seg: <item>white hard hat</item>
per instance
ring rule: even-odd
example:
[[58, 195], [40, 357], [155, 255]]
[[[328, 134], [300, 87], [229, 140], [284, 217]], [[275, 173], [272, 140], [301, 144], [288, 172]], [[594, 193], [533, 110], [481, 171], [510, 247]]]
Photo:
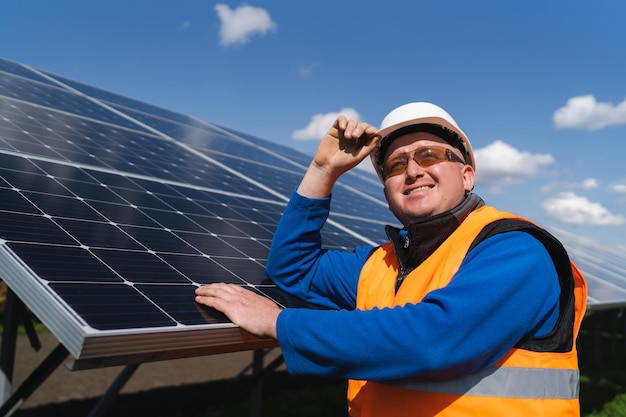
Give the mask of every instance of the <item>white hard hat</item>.
[[376, 134], [382, 137], [377, 147], [372, 153], [371, 158], [378, 175], [382, 180], [382, 164], [386, 151], [391, 143], [400, 136], [407, 133], [421, 131], [427, 132], [437, 135], [462, 152], [466, 164], [471, 165], [475, 170], [475, 162], [472, 148], [468, 138], [449, 114], [439, 106], [426, 102], [413, 102], [400, 106], [393, 110], [383, 119], [380, 128]]

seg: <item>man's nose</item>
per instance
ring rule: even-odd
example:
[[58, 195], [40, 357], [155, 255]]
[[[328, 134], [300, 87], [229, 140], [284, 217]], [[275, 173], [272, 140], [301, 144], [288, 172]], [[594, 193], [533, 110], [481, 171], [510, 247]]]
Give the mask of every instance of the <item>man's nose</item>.
[[407, 166], [405, 174], [407, 177], [414, 178], [423, 175], [424, 169], [416, 162], [414, 158], [410, 158], [407, 162]]

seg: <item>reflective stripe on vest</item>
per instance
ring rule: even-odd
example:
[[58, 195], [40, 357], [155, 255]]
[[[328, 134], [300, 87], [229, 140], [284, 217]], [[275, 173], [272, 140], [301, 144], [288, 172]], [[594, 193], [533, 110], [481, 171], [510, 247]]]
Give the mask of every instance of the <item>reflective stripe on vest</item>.
[[494, 366], [461, 378], [443, 381], [422, 381], [406, 378], [381, 382], [385, 384], [413, 390], [446, 394], [495, 397], [507, 398], [546, 399], [577, 399], [579, 394], [579, 370], [574, 369], [500, 367]]

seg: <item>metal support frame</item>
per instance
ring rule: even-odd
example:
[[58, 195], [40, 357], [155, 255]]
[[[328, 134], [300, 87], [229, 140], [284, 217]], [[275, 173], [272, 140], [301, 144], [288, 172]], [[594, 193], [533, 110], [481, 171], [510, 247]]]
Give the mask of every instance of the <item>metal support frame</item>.
[[266, 365], [264, 363], [265, 356], [274, 349], [272, 348], [268, 349], [262, 350], [254, 350], [252, 361], [249, 365], [240, 371], [234, 381], [241, 379], [245, 373], [251, 370], [252, 372], [252, 389], [249, 398], [249, 417], [260, 417], [261, 413], [263, 392], [263, 385], [265, 376], [277, 369], [280, 365], [284, 363], [284, 358], [282, 354], [273, 359], [271, 362]]
[[121, 372], [91, 411], [88, 417], [101, 417], [107, 408], [112, 402], [137, 369], [140, 364], [132, 364], [130, 365], [126, 365]]
[[263, 381], [265, 376], [276, 369], [282, 364], [284, 363], [284, 358], [282, 354], [274, 359], [274, 360], [264, 367], [263, 358], [267, 352], [261, 351], [254, 351], [252, 370], [253, 368], [253, 379], [254, 383], [250, 399], [250, 417], [261, 417], [263, 383]]
[[12, 387], [11, 382], [13, 378], [14, 364], [18, 324], [14, 313], [16, 308], [14, 304], [20, 301], [7, 286], [5, 309], [3, 320], [3, 331], [0, 355], [0, 402], [4, 403], [10, 396]]
[[70, 354], [60, 343], [15, 391], [11, 394], [18, 326], [20, 321], [24, 327], [32, 347], [37, 351], [42, 347], [27, 308], [11, 289], [7, 287], [6, 299], [3, 322], [3, 330], [0, 357], [0, 367], [2, 371], [2, 382], [0, 417], [11, 415], [47, 378], [62, 362]]
[[[37, 351], [42, 347], [34, 327], [31, 316], [22, 301], [7, 286], [7, 291], [3, 321], [3, 330], [0, 355], [0, 405], [0, 417], [11, 416], [21, 405], [54, 371], [68, 357], [69, 353], [65, 347], [59, 343], [15, 391], [11, 394], [18, 326], [20, 321], [24, 327], [32, 347]], [[98, 417], [102, 415], [115, 397], [138, 368], [139, 364], [132, 364], [125, 367], [91, 411], [88, 417]]]
[[[7, 417], [12, 415], [66, 359], [69, 355], [68, 350], [60, 343], [54, 348], [40, 364], [13, 393], [11, 393], [14, 369], [18, 327], [20, 323], [23, 325], [31, 346], [37, 351], [41, 349], [41, 344], [38, 337], [30, 314], [26, 306], [8, 286], [7, 291], [3, 321], [3, 330], [0, 355], [0, 417]], [[264, 358], [272, 349], [258, 349], [252, 351], [253, 355], [251, 364], [241, 371], [237, 378], [241, 377], [246, 372], [251, 369], [253, 377], [253, 386], [250, 396], [250, 417], [261, 417], [261, 412], [264, 377], [277, 368], [285, 361], [282, 354], [264, 367]], [[120, 373], [90, 412], [87, 417], [101, 417], [137, 369], [140, 363], [126, 365]]]
[[[262, 396], [263, 388], [263, 383], [262, 379], [256, 379], [251, 391], [250, 396], [250, 402], [249, 417], [261, 417]], [[263, 369], [264, 356], [264, 352], [259, 350], [253, 351], [253, 360], [252, 365], [253, 375], [257, 375], [261, 373]]]
[[0, 416], [10, 416], [50, 375], [67, 357], [69, 353], [63, 345], [59, 344], [16, 390], [0, 408]]
[[11, 395], [16, 345], [19, 322], [21, 322], [25, 330], [31, 345], [36, 352], [42, 347], [27, 308], [11, 289], [7, 287], [3, 323], [3, 331], [0, 355], [0, 370], [2, 374], [0, 377], [0, 404], [3, 404]]

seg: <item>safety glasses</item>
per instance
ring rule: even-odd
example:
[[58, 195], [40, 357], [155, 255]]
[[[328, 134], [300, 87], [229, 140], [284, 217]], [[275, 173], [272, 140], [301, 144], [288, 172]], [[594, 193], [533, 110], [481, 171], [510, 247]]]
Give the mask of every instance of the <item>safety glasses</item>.
[[384, 180], [392, 176], [404, 174], [408, 166], [409, 160], [414, 160], [420, 167], [425, 168], [443, 162], [457, 162], [465, 164], [464, 160], [455, 154], [448, 148], [436, 146], [428, 146], [419, 148], [411, 152], [393, 155], [386, 159], [382, 168], [382, 175]]

